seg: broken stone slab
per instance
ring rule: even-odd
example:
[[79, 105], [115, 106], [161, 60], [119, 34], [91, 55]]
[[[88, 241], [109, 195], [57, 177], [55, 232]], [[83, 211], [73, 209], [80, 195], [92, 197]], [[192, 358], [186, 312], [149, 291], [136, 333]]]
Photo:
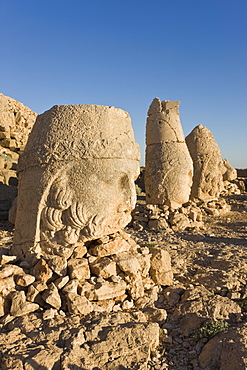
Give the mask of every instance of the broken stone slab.
[[170, 228], [169, 224], [167, 223], [166, 219], [162, 218], [158, 219], [150, 219], [148, 223], [148, 226], [150, 230], [156, 230], [154, 231], [163, 230], [169, 230]]
[[88, 262], [89, 261], [85, 258], [78, 259], [76, 258], [71, 258], [68, 262], [68, 272], [71, 280], [72, 279], [76, 279], [80, 282], [84, 282], [85, 280], [90, 278], [90, 270]]
[[53, 272], [45, 260], [41, 259], [36, 263], [35, 267], [34, 265], [33, 273], [36, 279], [37, 280], [42, 282], [45, 283], [52, 277], [53, 273]]
[[183, 315], [187, 313], [196, 313], [198, 316], [206, 318], [208, 317], [215, 320], [220, 319], [228, 319], [234, 314], [238, 319], [241, 314], [241, 307], [235, 302], [226, 297], [215, 295], [210, 292], [202, 286], [187, 290], [182, 296], [181, 300], [181, 304], [179, 308], [179, 312]]
[[23, 287], [26, 287], [30, 285], [35, 281], [35, 277], [33, 275], [27, 274], [22, 274], [24, 275], [17, 276], [15, 280], [16, 284]]
[[54, 283], [50, 283], [48, 286], [48, 289], [43, 291], [41, 294], [41, 296], [43, 300], [54, 308], [58, 310], [60, 309], [62, 301], [61, 302], [61, 298], [57, 288]]
[[86, 315], [90, 313], [92, 311], [93, 307], [91, 303], [89, 301], [85, 296], [80, 296], [79, 294], [70, 292], [71, 293], [66, 294], [66, 300], [70, 314], [75, 314]]
[[234, 370], [232, 369], [245, 370], [247, 367], [247, 327], [246, 323], [242, 323], [240, 327], [236, 327], [230, 328], [225, 332], [217, 334], [214, 338], [210, 339], [204, 346], [200, 355], [199, 356], [199, 366], [203, 369], [213, 369], [217, 368], [220, 363], [220, 368], [226, 370]]
[[118, 283], [108, 282], [110, 281], [104, 281], [103, 283], [99, 283], [95, 285], [94, 296], [94, 300], [101, 300], [112, 299], [121, 295], [125, 294], [127, 286], [126, 282], [121, 279]]
[[15, 290], [15, 285], [14, 275], [3, 278], [0, 278], [0, 293], [3, 297], [7, 296], [10, 292]]
[[151, 256], [151, 260], [150, 275], [154, 282], [159, 285], [173, 285], [173, 275], [171, 265], [171, 260], [170, 256], [168, 252], [160, 248], [156, 247], [151, 247], [150, 250]]
[[0, 265], [2, 265], [7, 264], [7, 263], [16, 261], [17, 257], [15, 256], [6, 255], [2, 254], [4, 255], [0, 255]]
[[20, 275], [25, 274], [24, 270], [20, 267], [15, 265], [9, 264], [5, 264], [1, 266], [0, 267], [0, 279], [1, 279], [14, 275]]
[[39, 305], [35, 303], [31, 303], [26, 301], [26, 297], [24, 291], [17, 291], [12, 293], [11, 300], [10, 314], [15, 317], [19, 316], [23, 316], [27, 314], [35, 311], [39, 309]]
[[187, 228], [190, 227], [190, 222], [188, 218], [187, 218], [185, 214], [181, 213], [174, 213], [170, 215], [169, 222], [171, 225], [173, 230], [176, 231], [183, 231]]
[[65, 276], [67, 272], [67, 260], [66, 258], [62, 256], [54, 255], [55, 256], [51, 256], [48, 260], [47, 263], [52, 270], [58, 275], [61, 276]]
[[91, 265], [90, 266], [90, 269], [93, 275], [99, 276], [105, 279], [106, 279], [112, 276], [117, 275], [116, 263], [113, 261], [108, 257], [102, 257], [89, 264]]
[[110, 256], [111, 255], [129, 251], [131, 247], [131, 245], [124, 239], [120, 237], [116, 237], [114, 240], [104, 243], [105, 242], [101, 242], [100, 238], [97, 242], [98, 244], [95, 245], [91, 247], [90, 246], [89, 253], [91, 254], [98, 257]]
[[128, 275], [132, 276], [136, 276], [137, 273], [141, 270], [141, 266], [139, 261], [138, 258], [138, 254], [133, 255], [133, 254], [126, 252], [122, 252], [124, 253], [120, 253], [113, 257], [116, 262], [118, 266], [122, 271]]

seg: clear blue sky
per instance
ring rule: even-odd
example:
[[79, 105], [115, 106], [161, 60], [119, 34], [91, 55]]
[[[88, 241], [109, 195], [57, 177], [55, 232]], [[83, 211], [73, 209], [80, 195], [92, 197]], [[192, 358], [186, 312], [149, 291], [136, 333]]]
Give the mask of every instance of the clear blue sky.
[[232, 165], [239, 168], [247, 166], [247, 0], [241, 0], [107, 0], [0, 0], [0, 21], [1, 43], [0, 71], [0, 92], [17, 100], [28, 106], [39, 114], [57, 104], [94, 104], [114, 106], [128, 111], [131, 115], [136, 141], [141, 145], [142, 164], [144, 164], [146, 113], [151, 102], [156, 96], [163, 100], [180, 100], [181, 121], [186, 136], [197, 124], [202, 124], [211, 130], [216, 139], [224, 157], [228, 159]]

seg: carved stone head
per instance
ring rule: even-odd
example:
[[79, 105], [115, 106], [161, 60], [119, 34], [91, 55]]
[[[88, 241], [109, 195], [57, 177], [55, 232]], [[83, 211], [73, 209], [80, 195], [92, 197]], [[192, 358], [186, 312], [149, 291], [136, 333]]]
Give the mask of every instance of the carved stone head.
[[139, 173], [139, 147], [135, 142], [130, 117], [125, 111], [112, 107], [89, 105], [74, 105], [70, 106], [55, 106], [38, 117], [27, 145], [19, 163], [19, 175], [20, 181], [14, 245], [15, 252], [22, 256], [31, 253], [43, 255], [47, 253], [63, 254], [66, 248], [72, 248], [77, 242], [95, 239], [115, 232], [123, 228], [130, 222], [131, 212], [135, 205], [136, 198], [134, 182]]

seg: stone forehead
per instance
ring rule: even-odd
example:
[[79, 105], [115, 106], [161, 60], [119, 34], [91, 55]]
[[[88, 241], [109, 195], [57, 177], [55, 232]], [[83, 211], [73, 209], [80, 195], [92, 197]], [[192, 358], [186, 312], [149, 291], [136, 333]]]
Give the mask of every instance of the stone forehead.
[[128, 113], [119, 108], [96, 105], [58, 105], [38, 116], [32, 131], [28, 142], [20, 162], [20, 171], [24, 162], [45, 164], [55, 160], [66, 160], [94, 158], [124, 158], [139, 161], [140, 158], [139, 147], [135, 140], [130, 117]]

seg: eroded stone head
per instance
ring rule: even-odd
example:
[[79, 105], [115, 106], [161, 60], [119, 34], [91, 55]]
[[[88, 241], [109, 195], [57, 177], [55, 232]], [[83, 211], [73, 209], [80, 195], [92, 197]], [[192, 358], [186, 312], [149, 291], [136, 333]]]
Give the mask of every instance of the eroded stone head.
[[89, 105], [73, 105], [71, 106], [56, 106], [38, 117], [25, 150], [19, 161], [19, 176], [20, 180], [19, 195], [14, 242], [14, 252], [20, 256], [34, 253], [40, 255], [56, 253], [62, 255], [67, 248], [72, 248], [77, 242], [95, 239], [115, 232], [123, 228], [130, 222], [131, 212], [135, 205], [136, 198], [134, 181], [139, 173], [139, 147], [135, 142], [129, 114], [122, 110], [112, 107]]
[[186, 142], [191, 156], [193, 160], [194, 172], [192, 189], [191, 190], [191, 199], [206, 201], [212, 199], [217, 198], [223, 187], [223, 175], [225, 171], [225, 166], [222, 160], [220, 150], [212, 134], [209, 129], [202, 125], [197, 125], [186, 138]]
[[191, 189], [193, 170], [193, 163], [186, 145], [182, 128], [180, 121], [178, 107], [180, 102], [176, 101], [172, 102], [167, 100], [161, 101], [156, 97], [149, 107], [146, 129], [146, 162], [145, 177], [146, 199], [147, 203], [156, 204], [165, 204], [175, 209], [188, 201]]

